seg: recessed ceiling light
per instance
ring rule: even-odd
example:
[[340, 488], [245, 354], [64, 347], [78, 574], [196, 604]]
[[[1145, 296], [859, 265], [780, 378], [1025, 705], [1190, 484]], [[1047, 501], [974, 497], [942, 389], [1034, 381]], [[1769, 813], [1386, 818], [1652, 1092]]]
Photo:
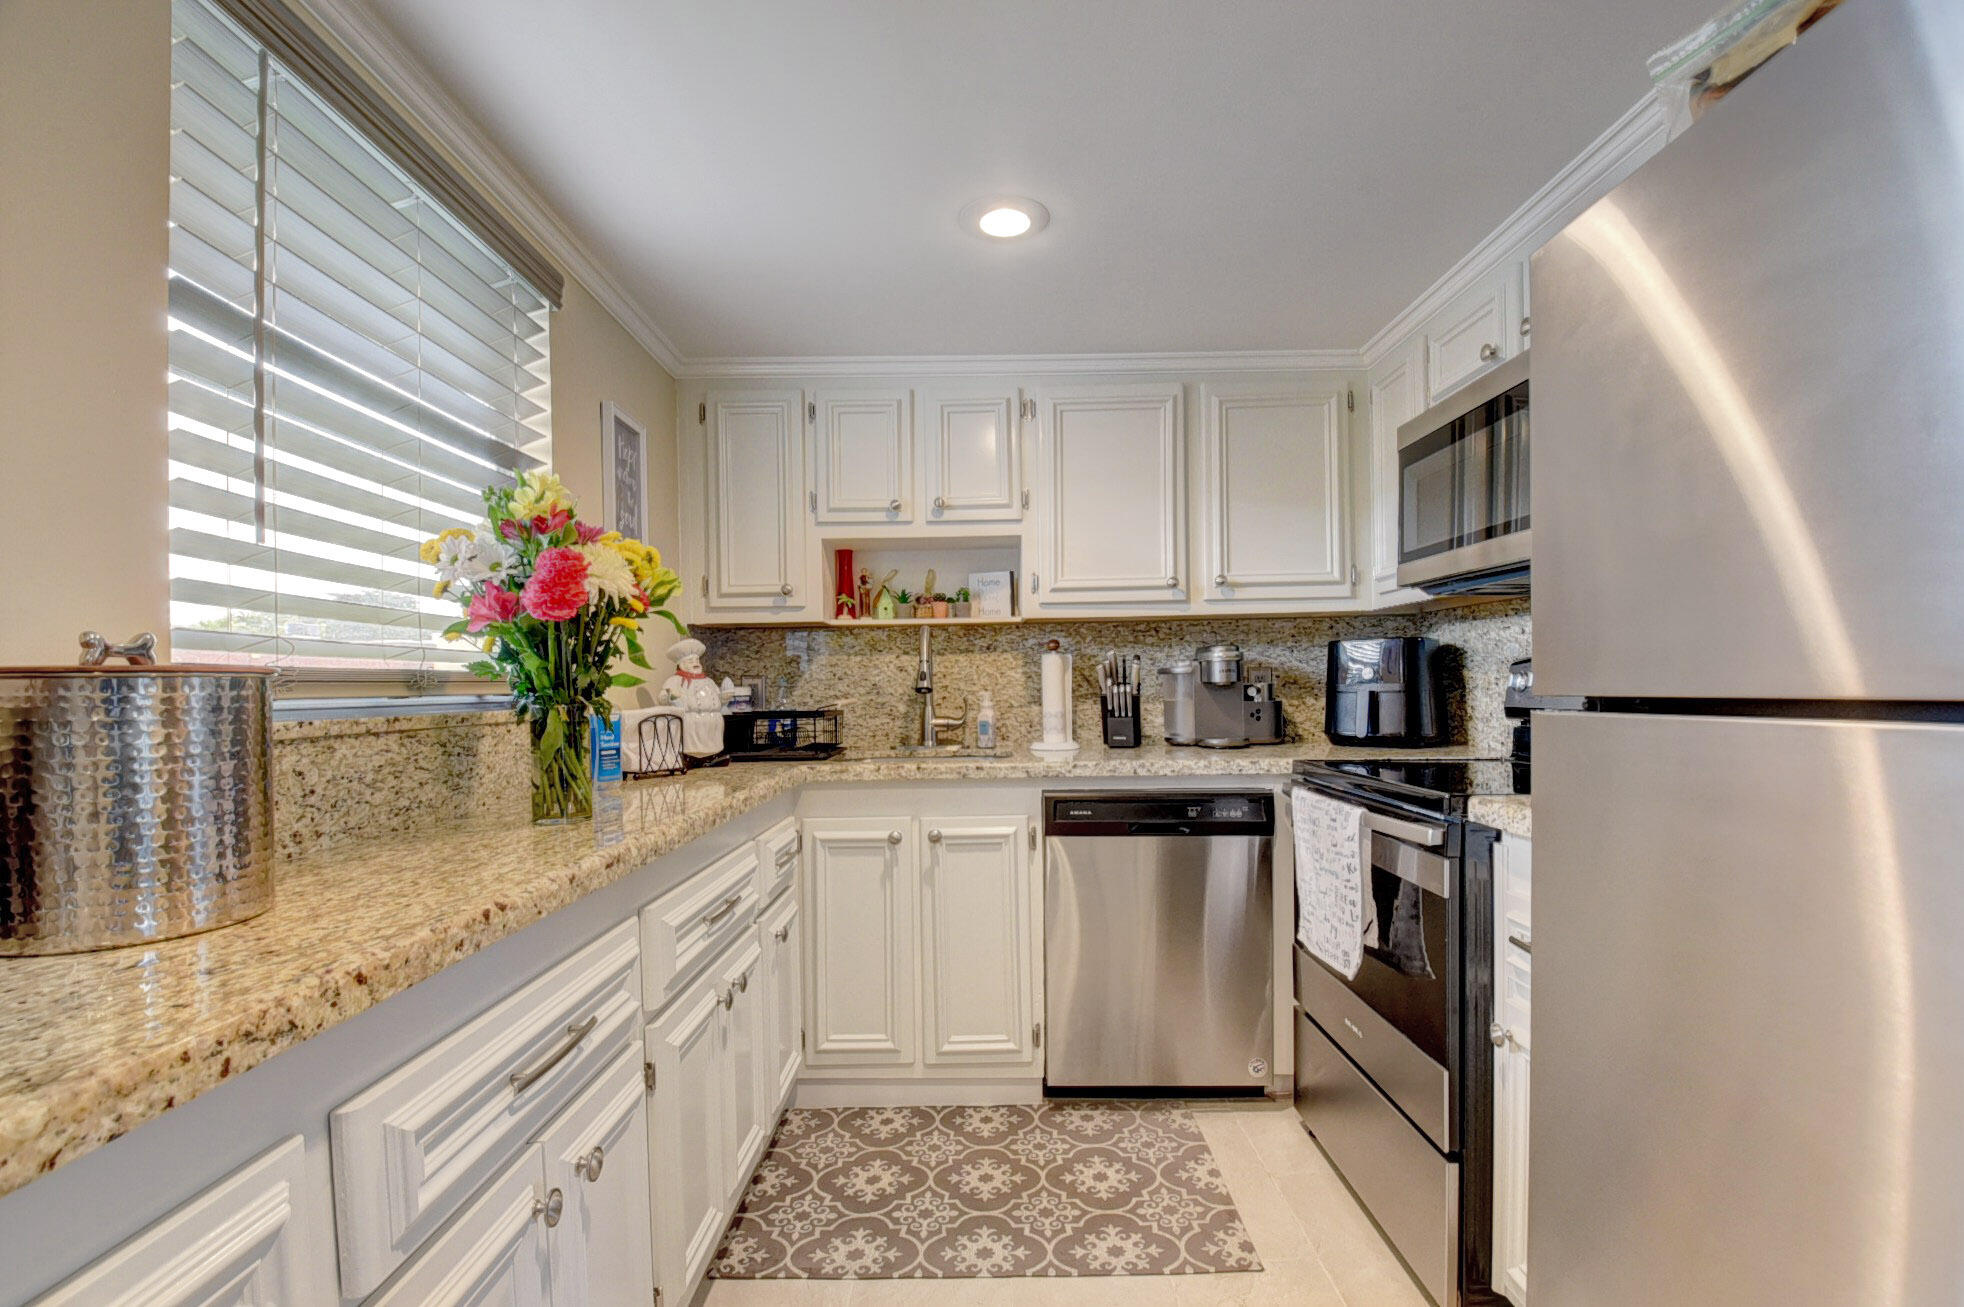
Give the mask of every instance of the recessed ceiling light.
[[958, 219], [959, 225], [970, 233], [996, 240], [1009, 240], [1031, 235], [1043, 229], [1049, 218], [1048, 210], [1041, 204], [1025, 197], [997, 196], [975, 201], [963, 208]]

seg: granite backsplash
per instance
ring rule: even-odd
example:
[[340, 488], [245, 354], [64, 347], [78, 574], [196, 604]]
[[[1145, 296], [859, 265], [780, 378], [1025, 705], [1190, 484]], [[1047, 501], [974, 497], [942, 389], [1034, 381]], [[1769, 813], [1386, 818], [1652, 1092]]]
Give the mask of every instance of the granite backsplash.
[[[1217, 640], [1237, 643], [1250, 663], [1272, 669], [1293, 734], [1314, 738], [1322, 731], [1326, 642], [1337, 637], [1425, 634], [1461, 651], [1456, 663], [1463, 688], [1451, 701], [1452, 740], [1488, 756], [1504, 756], [1511, 742], [1502, 702], [1507, 665], [1530, 652], [1528, 601], [1510, 600], [1421, 612], [1320, 617], [1047, 622], [933, 629], [939, 711], [967, 711], [970, 742], [978, 693], [992, 693], [1003, 747], [1020, 748], [1040, 735], [1038, 656], [1052, 638], [1075, 654], [1077, 727], [1080, 740], [1097, 740], [1096, 663], [1107, 650], [1139, 654], [1147, 674], [1142, 734], [1150, 740], [1160, 734], [1160, 703], [1152, 670]], [[288, 861], [360, 839], [452, 826], [523, 811], [529, 800], [530, 757], [526, 730], [504, 711], [276, 723], [273, 755], [278, 853]], [[751, 628], [701, 629], [706, 667], [715, 677], [761, 678], [778, 701], [803, 708], [843, 702], [846, 744], [860, 750], [886, 750], [901, 744], [910, 719], [919, 634], [914, 628]]]
[[[1019, 747], [1040, 736], [1039, 654], [1053, 638], [1074, 654], [1076, 722], [1080, 740], [1097, 738], [1096, 664], [1107, 650], [1139, 655], [1147, 673], [1142, 729], [1148, 738], [1160, 734], [1160, 705], [1153, 668], [1191, 655], [1198, 645], [1220, 641], [1239, 644], [1249, 664], [1272, 669], [1293, 732], [1311, 736], [1323, 728], [1326, 642], [1340, 637], [1424, 634], [1457, 648], [1464, 691], [1452, 700], [1453, 741], [1504, 756], [1511, 738], [1501, 710], [1507, 664], [1529, 653], [1530, 621], [1527, 600], [1508, 600], [1425, 612], [1294, 618], [1228, 618], [1094, 622], [1034, 621], [1002, 626], [950, 626], [933, 628], [938, 712], [949, 715], [966, 710], [970, 742], [978, 694], [988, 690], [995, 704], [999, 736], [1006, 747]], [[846, 744], [857, 749], [886, 749], [901, 744], [913, 719], [919, 631], [904, 627], [746, 628], [701, 629], [695, 634], [706, 643], [705, 667], [713, 676], [762, 680], [771, 703], [804, 708], [843, 702]]]

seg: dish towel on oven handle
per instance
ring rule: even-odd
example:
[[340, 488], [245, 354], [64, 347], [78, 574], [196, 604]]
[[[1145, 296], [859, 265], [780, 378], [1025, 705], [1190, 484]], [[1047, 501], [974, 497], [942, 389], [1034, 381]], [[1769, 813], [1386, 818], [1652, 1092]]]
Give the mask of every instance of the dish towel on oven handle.
[[1296, 864], [1297, 940], [1313, 955], [1348, 980], [1355, 977], [1362, 963], [1364, 940], [1376, 925], [1365, 867], [1364, 809], [1321, 794], [1300, 784], [1292, 787], [1291, 802]]

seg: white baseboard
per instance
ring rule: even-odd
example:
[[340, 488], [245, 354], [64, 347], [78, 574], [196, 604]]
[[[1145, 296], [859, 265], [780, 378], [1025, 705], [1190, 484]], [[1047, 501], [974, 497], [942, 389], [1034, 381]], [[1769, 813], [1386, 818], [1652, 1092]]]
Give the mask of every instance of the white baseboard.
[[818, 1108], [909, 1106], [985, 1106], [1040, 1103], [1044, 1098], [1041, 1080], [935, 1080], [917, 1079], [895, 1080], [824, 1080], [800, 1079], [792, 1096], [793, 1107]]

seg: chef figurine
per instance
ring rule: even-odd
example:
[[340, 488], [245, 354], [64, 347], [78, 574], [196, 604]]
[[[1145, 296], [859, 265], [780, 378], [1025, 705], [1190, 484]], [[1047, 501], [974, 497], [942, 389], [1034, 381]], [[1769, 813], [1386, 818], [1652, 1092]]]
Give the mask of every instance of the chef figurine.
[[660, 702], [680, 707], [683, 717], [683, 752], [692, 757], [703, 758], [721, 754], [724, 743], [724, 722], [722, 712], [722, 698], [717, 685], [703, 670], [701, 660], [706, 647], [698, 639], [686, 638], [671, 646], [666, 655], [676, 664], [676, 672], [662, 686]]

